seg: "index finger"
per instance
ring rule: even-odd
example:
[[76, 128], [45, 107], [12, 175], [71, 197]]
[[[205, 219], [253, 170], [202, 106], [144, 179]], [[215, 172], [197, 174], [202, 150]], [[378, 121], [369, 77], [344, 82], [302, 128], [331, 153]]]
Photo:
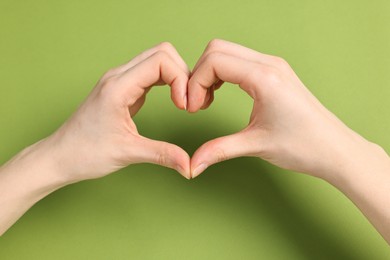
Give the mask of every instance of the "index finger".
[[189, 68], [175, 48], [171, 43], [167, 42], [161, 42], [161, 43], [147, 50], [146, 50], [130, 60], [130, 61], [126, 63], [115, 68], [111, 69], [106, 77], [108, 77], [121, 74], [130, 69], [136, 65], [144, 60], [145, 60], [150, 57], [154, 54], [160, 51], [163, 51], [170, 55], [173, 61], [175, 61], [186, 73], [188, 76], [190, 73]]
[[197, 69], [199, 65], [207, 55], [213, 52], [219, 52], [227, 54], [245, 59], [249, 61], [257, 62], [265, 64], [270, 66], [279, 67], [283, 60], [279, 57], [266, 54], [259, 52], [236, 43], [219, 39], [212, 39], [208, 44], [200, 58], [192, 70], [193, 74]]
[[188, 83], [188, 112], [195, 112], [199, 110], [204, 103], [207, 91], [207, 89], [214, 85], [215, 82], [219, 80], [232, 83], [237, 84], [254, 99], [257, 99], [259, 94], [257, 88], [257, 86], [263, 85], [261, 80], [269, 79], [270, 75], [274, 75], [275, 68], [259, 63], [250, 61], [237, 57], [217, 52], [213, 52], [206, 56], [198, 66], [196, 71], [191, 77]]
[[175, 62], [172, 59], [165, 51], [158, 51], [149, 57], [121, 74], [114, 77], [112, 83], [105, 87], [108, 91], [123, 103], [127, 106], [130, 107], [136, 103], [145, 93], [151, 86], [160, 81], [164, 82], [171, 86], [171, 96], [174, 103], [178, 108], [184, 109], [186, 106], [186, 100], [188, 76], [186, 72]]

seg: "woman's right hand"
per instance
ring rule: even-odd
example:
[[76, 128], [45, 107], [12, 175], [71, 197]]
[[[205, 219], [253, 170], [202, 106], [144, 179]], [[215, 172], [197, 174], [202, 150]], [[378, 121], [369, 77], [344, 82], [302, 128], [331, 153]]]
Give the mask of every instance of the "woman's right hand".
[[196, 151], [191, 161], [192, 178], [196, 177], [210, 165], [231, 158], [243, 156], [257, 156], [283, 168], [306, 173], [326, 180], [341, 191], [358, 206], [362, 212], [390, 244], [390, 162], [389, 157], [381, 147], [366, 140], [346, 126], [313, 96], [299, 79], [284, 59], [259, 53], [236, 44], [215, 39], [209, 45], [198, 62], [189, 81], [189, 112], [195, 112], [210, 105], [213, 99], [213, 91], [225, 81], [237, 84], [253, 98], [254, 105], [249, 125], [240, 132], [208, 141]]
[[306, 173], [330, 180], [339, 177], [338, 174], [353, 161], [356, 156], [361, 156], [361, 150], [369, 149], [372, 145], [347, 127], [318, 101], [303, 84], [286, 61], [281, 58], [260, 53], [237, 44], [221, 40], [213, 40], [209, 44], [193, 70], [189, 83], [188, 93], [189, 101], [189, 111], [194, 112], [206, 107], [212, 102], [215, 86], [220, 87], [221, 83], [226, 81], [237, 84], [253, 98], [254, 105], [249, 124], [246, 128], [237, 133], [207, 142], [196, 151], [191, 161], [192, 177], [196, 177], [210, 165], [235, 157], [248, 156], [256, 156], [283, 168]]

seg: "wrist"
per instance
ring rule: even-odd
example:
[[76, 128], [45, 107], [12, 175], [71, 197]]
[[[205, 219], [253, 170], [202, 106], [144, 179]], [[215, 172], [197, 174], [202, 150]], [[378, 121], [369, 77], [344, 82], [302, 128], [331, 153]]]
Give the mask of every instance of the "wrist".
[[62, 177], [57, 163], [54, 158], [52, 148], [47, 144], [46, 139], [28, 147], [19, 153], [0, 168], [0, 236], [20, 217], [32, 206], [37, 202], [52, 192], [68, 184]]
[[376, 144], [366, 141], [365, 143], [355, 147], [357, 149], [350, 152], [349, 156], [344, 156], [344, 162], [340, 165], [343, 167], [338, 167], [335, 175], [336, 177], [325, 179], [338, 189], [348, 197], [362, 212], [381, 234], [385, 240], [390, 241], [390, 210], [388, 206], [390, 199], [389, 191], [390, 187], [390, 158], [383, 148]]
[[383, 148], [376, 144], [356, 135], [346, 144], [342, 146], [343, 149], [335, 153], [334, 163], [323, 176], [324, 180], [337, 187], [343, 189], [352, 189], [352, 186], [366, 182], [375, 179], [380, 179], [382, 174], [390, 172], [390, 158]]
[[0, 176], [2, 184], [6, 185], [7, 193], [10, 197], [14, 195], [15, 199], [37, 201], [55, 190], [60, 188], [68, 184], [68, 182], [61, 173], [61, 168], [56, 157], [54, 150], [47, 141], [47, 139], [44, 139], [26, 148], [15, 156], [1, 168]]

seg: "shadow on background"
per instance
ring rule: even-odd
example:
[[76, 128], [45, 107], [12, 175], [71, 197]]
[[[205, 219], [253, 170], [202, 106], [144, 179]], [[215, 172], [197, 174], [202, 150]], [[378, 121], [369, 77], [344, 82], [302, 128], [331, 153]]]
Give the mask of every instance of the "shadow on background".
[[[227, 194], [225, 196], [239, 196], [245, 206], [251, 205], [257, 214], [267, 214], [268, 218], [273, 220], [280, 229], [284, 231], [285, 238], [290, 241], [303, 256], [308, 259], [360, 259], [358, 255], [334, 241], [326, 227], [312, 219], [306, 217], [304, 213], [293, 204], [288, 198], [291, 195], [282, 190], [277, 183], [272, 177], [273, 173], [266, 167], [267, 162], [263, 162], [255, 158], [238, 158], [215, 165], [206, 170], [205, 174], [192, 181], [194, 185], [201, 185], [202, 196], [211, 197], [217, 193]], [[177, 144], [187, 151], [191, 155], [203, 143], [216, 137], [224, 135], [221, 130], [213, 129], [208, 125], [206, 130], [202, 130], [196, 129], [196, 135], [189, 136], [184, 133], [194, 133], [194, 127], [181, 127], [180, 132], [172, 132], [165, 140]]]
[[[333, 238], [338, 230], [328, 231], [327, 227], [313, 219], [306, 216], [304, 211], [299, 208], [289, 199], [292, 195], [281, 188], [274, 176], [272, 169], [267, 163], [255, 158], [239, 158], [211, 166], [203, 175], [187, 183], [185, 189], [192, 196], [197, 196], [216, 201], [218, 205], [227, 202], [224, 207], [236, 207], [233, 211], [243, 210], [243, 214], [251, 214], [267, 218], [284, 238], [306, 259], [360, 259], [363, 258], [353, 251], [340, 245]], [[94, 223], [108, 222], [116, 220], [121, 223], [122, 219], [115, 215], [125, 216], [127, 225], [136, 225], [140, 223], [133, 219], [123, 207], [132, 207], [131, 197], [129, 197], [129, 189], [122, 189], [120, 183], [127, 183], [124, 178], [134, 180], [135, 175], [125, 173], [115, 178], [85, 182], [65, 188], [46, 198], [33, 209], [37, 213], [31, 215], [39, 219], [39, 223], [52, 223], [46, 229], [51, 235], [52, 230], [59, 230], [56, 216], [63, 213], [64, 209], [70, 210], [66, 214], [77, 214], [80, 226], [85, 233], [92, 232], [98, 236], [104, 233], [104, 229], [95, 230], [93, 226], [88, 226], [91, 217]], [[151, 138], [161, 139], [178, 145], [184, 149], [191, 155], [203, 143], [214, 138], [227, 134], [225, 129], [221, 128], [219, 122], [211, 124], [204, 123], [198, 124], [193, 122], [169, 129], [162, 134], [151, 125], [145, 127], [141, 133]], [[261, 221], [255, 222], [251, 216], [249, 225], [253, 232], [260, 231], [265, 223]], [[137, 179], [143, 181], [137, 185], [151, 181], [147, 175], [138, 175]], [[69, 225], [71, 228], [74, 224], [71, 218], [64, 226]], [[93, 246], [80, 240], [80, 242], [84, 247]], [[100, 192], [86, 192], [86, 187]], [[74, 199], [83, 200], [82, 203], [73, 203]], [[57, 250], [61, 250], [64, 242], [60, 242]], [[107, 209], [103, 214], [100, 210], [103, 206]], [[75, 233], [73, 239], [78, 239], [79, 234]], [[112, 189], [113, 184], [117, 185], [119, 189]], [[90, 203], [89, 207], [85, 207], [84, 202]], [[108, 225], [108, 229], [112, 232], [112, 227]], [[66, 249], [70, 242], [66, 240]], [[114, 204], [114, 200], [122, 200]], [[160, 134], [160, 136], [153, 136], [153, 134]], [[138, 237], [138, 242], [143, 240]], [[259, 237], [265, 235], [259, 233]], [[174, 182], [172, 188], [176, 187]], [[183, 181], [181, 177], [177, 179]], [[37, 232], [41, 232], [38, 227]], [[120, 246], [118, 250], [123, 250]]]

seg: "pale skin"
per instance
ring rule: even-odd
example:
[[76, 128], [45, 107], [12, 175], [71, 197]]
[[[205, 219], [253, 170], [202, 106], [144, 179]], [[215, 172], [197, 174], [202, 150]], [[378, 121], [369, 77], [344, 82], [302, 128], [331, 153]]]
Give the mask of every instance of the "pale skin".
[[[282, 168], [304, 173], [325, 180], [345, 194], [363, 213], [386, 240], [390, 244], [390, 158], [381, 147], [368, 141], [349, 128], [319, 102], [304, 85], [288, 64], [281, 58], [260, 53], [237, 44], [221, 40], [212, 40], [191, 72], [173, 46], [168, 43], [163, 43], [142, 53], [128, 63], [107, 72], [74, 115], [52, 135], [25, 149], [0, 168], [0, 234], [2, 234], [35, 203], [52, 192], [66, 185], [88, 179], [100, 178], [134, 163], [154, 163], [175, 169], [188, 179], [196, 177], [213, 164], [236, 157], [247, 156], [258, 157]], [[240, 132], [212, 140], [202, 145], [191, 158], [185, 151], [176, 145], [148, 139], [139, 135], [132, 118], [143, 105], [148, 90], [154, 85], [168, 84], [171, 88], [171, 96], [174, 103], [179, 109], [185, 109], [192, 113], [205, 109], [212, 103], [215, 90], [221, 87], [224, 81], [236, 84], [253, 99], [254, 105], [248, 126]]]

